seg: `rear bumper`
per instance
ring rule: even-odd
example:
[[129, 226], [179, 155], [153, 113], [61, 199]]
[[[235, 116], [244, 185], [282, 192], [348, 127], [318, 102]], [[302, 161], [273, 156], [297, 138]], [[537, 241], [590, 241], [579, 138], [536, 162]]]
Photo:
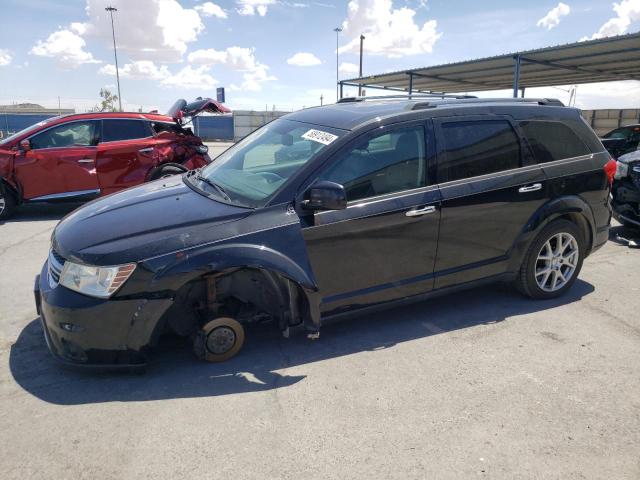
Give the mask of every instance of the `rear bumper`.
[[79, 294], [63, 287], [50, 285], [47, 276], [47, 262], [36, 279], [34, 293], [36, 308], [40, 316], [47, 346], [57, 360], [67, 365], [88, 367], [125, 368], [145, 366], [146, 360], [145, 351], [152, 341], [158, 321], [170, 303], [170, 299], [154, 300], [138, 299], [132, 300], [98, 299]]

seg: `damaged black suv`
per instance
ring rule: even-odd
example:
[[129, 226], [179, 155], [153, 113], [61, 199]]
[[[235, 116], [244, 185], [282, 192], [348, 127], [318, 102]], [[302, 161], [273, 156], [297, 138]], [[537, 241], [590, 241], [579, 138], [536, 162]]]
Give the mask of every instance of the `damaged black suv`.
[[75, 364], [140, 365], [146, 361], [146, 351], [164, 331], [192, 337], [197, 356], [217, 362], [235, 355], [244, 343], [244, 324], [269, 320], [287, 336], [291, 327], [303, 326], [311, 337], [318, 337], [322, 319], [492, 281], [511, 281], [527, 296], [539, 299], [558, 297], [572, 286], [586, 257], [606, 242], [611, 214], [608, 201], [615, 164], [577, 111], [555, 100], [404, 97], [366, 100], [351, 97], [333, 105], [297, 111], [266, 125], [235, 145], [203, 169], [153, 182], [99, 199], [71, 213], [59, 223], [53, 234], [50, 254], [36, 282], [36, 301], [49, 348], [60, 360]]

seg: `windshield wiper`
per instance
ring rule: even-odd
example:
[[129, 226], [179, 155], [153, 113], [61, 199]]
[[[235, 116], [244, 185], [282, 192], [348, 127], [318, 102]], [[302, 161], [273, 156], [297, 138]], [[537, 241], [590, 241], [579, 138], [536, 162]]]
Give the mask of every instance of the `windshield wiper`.
[[231, 200], [229, 196], [224, 189], [224, 188], [204, 176], [198, 175], [196, 179], [203, 182], [212, 187], [218, 191], [224, 200], [228, 201], [232, 201]]

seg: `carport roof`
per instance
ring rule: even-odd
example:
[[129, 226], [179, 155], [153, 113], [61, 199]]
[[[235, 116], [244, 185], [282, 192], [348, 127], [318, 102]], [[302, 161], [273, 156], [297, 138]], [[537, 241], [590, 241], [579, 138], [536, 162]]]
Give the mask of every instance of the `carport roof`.
[[612, 81], [619, 80], [640, 80], [640, 33], [624, 35], [502, 55], [473, 60], [369, 76], [341, 81], [343, 85], [361, 86], [408, 91], [411, 83], [412, 92], [462, 92], [509, 89], [514, 88], [514, 79], [516, 70], [517, 58], [521, 59], [518, 88], [524, 88]]

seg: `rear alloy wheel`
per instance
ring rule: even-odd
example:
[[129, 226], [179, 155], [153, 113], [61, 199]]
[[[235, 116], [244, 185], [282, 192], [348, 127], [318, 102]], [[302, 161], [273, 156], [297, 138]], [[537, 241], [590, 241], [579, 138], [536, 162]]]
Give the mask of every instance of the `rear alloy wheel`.
[[210, 362], [223, 362], [235, 356], [241, 349], [245, 338], [244, 329], [240, 323], [234, 319], [227, 317], [221, 317], [210, 321], [202, 327], [194, 340], [194, 351], [198, 357]]
[[576, 279], [582, 266], [584, 248], [580, 229], [572, 222], [565, 220], [557, 220], [548, 225], [536, 238], [531, 245], [523, 263], [518, 280], [518, 288], [526, 295], [533, 298], [541, 299], [558, 297], [568, 290]]
[[0, 184], [0, 221], [4, 220], [10, 217], [13, 213], [15, 206], [15, 202], [14, 198], [11, 193], [6, 192], [6, 189]]

